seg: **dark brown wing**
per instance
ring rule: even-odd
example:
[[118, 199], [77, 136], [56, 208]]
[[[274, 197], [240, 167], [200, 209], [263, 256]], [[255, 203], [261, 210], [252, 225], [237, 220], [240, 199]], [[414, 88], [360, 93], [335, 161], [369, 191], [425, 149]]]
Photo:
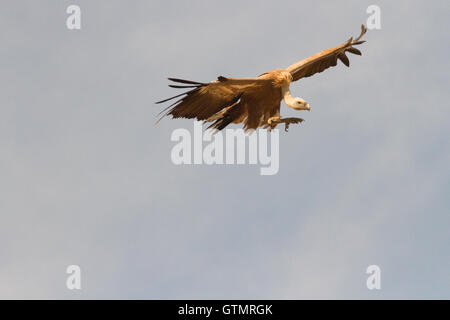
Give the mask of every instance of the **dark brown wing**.
[[348, 68], [349, 64], [349, 60], [345, 53], [349, 52], [354, 54], [361, 55], [361, 52], [352, 46], [364, 43], [366, 41], [360, 41], [361, 37], [368, 31], [363, 24], [361, 27], [361, 34], [355, 41], [352, 37], [346, 42], [339, 46], [322, 51], [308, 58], [289, 66], [286, 70], [293, 76], [293, 81], [295, 81], [305, 77], [309, 77], [317, 73], [319, 73], [330, 67], [337, 65], [337, 59], [341, 60]]
[[171, 87], [180, 88], [192, 88], [191, 90], [168, 99], [156, 103], [162, 103], [180, 97], [181, 98], [161, 112], [165, 112], [162, 116], [170, 115], [174, 118], [195, 118], [198, 120], [205, 120], [211, 117], [225, 108], [237, 103], [241, 97], [245, 92], [254, 90], [263, 84], [270, 83], [270, 80], [252, 78], [248, 79], [238, 79], [219, 77], [218, 80], [210, 83], [203, 83], [180, 79], [168, 78], [173, 81], [184, 85], [170, 85]]

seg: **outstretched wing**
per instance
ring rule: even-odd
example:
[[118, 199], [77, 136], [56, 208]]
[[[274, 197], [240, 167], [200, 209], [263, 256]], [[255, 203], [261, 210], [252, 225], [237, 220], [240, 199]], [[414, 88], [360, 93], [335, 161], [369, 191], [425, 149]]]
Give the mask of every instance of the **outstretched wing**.
[[320, 52], [308, 58], [289, 66], [286, 70], [291, 73], [294, 82], [295, 81], [305, 77], [309, 77], [317, 73], [319, 73], [330, 67], [337, 65], [337, 59], [341, 60], [349, 68], [349, 60], [345, 53], [349, 52], [354, 54], [361, 55], [361, 52], [352, 46], [354, 45], [358, 45], [366, 42], [360, 40], [367, 30], [363, 24], [361, 27], [361, 35], [356, 39], [351, 38], [346, 42], [334, 48], [331, 48]]
[[245, 79], [239, 79], [219, 77], [218, 80], [210, 83], [203, 83], [186, 80], [171, 78], [168, 79], [177, 83], [181, 83], [184, 85], [169, 85], [170, 87], [179, 88], [192, 88], [191, 90], [156, 103], [162, 103], [177, 98], [181, 97], [160, 113], [164, 113], [161, 118], [167, 115], [172, 115], [173, 118], [195, 118], [198, 120], [205, 120], [211, 117], [223, 109], [236, 103], [245, 92], [249, 92], [257, 89], [267, 84], [271, 80], [253, 78]]

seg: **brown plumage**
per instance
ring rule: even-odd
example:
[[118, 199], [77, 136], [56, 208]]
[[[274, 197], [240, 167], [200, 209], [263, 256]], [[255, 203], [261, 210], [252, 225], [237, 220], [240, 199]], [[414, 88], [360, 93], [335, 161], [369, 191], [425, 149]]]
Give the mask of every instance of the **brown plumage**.
[[194, 118], [201, 121], [210, 122], [209, 128], [221, 130], [231, 123], [244, 123], [244, 130], [256, 129], [262, 127], [273, 129], [278, 123], [285, 123], [287, 131], [289, 124], [303, 122], [302, 118], [290, 118], [284, 119], [280, 118], [280, 103], [283, 98], [287, 105], [297, 110], [310, 110], [309, 105], [302, 99], [292, 97], [289, 90], [290, 83], [305, 77], [309, 77], [337, 64], [338, 59], [348, 67], [350, 62], [345, 52], [361, 55], [360, 51], [352, 46], [365, 42], [360, 40], [366, 32], [366, 28], [362, 24], [360, 36], [355, 40], [351, 38], [339, 46], [322, 51], [308, 58], [294, 64], [285, 69], [277, 69], [264, 73], [256, 78], [229, 78], [220, 76], [215, 82], [205, 83], [173, 78], [168, 79], [178, 84], [169, 86], [175, 88], [186, 88], [191, 90], [156, 103], [162, 103], [176, 98], [180, 98], [160, 113], [164, 113], [160, 119], [168, 114], [175, 118]]

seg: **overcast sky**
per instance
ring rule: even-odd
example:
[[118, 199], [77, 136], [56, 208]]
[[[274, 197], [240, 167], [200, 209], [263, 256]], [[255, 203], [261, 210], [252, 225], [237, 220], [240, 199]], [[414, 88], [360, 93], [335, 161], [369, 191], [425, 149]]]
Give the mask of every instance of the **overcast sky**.
[[[0, 16], [1, 113], [0, 120], [0, 298], [264, 298], [268, 299], [331, 298], [450, 298], [450, 145], [448, 1], [299, 1], [3, 1]], [[370, 3], [381, 7], [381, 30], [368, 30], [362, 57], [350, 55], [351, 68], [341, 65], [291, 85], [292, 95], [302, 97], [313, 107], [310, 113], [289, 110], [282, 104], [281, 115], [302, 116], [307, 122], [292, 126], [287, 134], [280, 129], [280, 170], [276, 176], [260, 176], [258, 166], [175, 166], [170, 159], [172, 130], [179, 128], [193, 129], [192, 120], [164, 120], [157, 126], [153, 126], [160, 107], [153, 103], [175, 93], [167, 85], [167, 76], [212, 82], [217, 76], [248, 77], [288, 65], [358, 35]], [[82, 7], [82, 30], [73, 31], [66, 29], [66, 7], [72, 3]], [[66, 288], [66, 266], [78, 264], [82, 271], [82, 290], [73, 292]], [[366, 267], [374, 263], [382, 268], [381, 290], [366, 289]]]

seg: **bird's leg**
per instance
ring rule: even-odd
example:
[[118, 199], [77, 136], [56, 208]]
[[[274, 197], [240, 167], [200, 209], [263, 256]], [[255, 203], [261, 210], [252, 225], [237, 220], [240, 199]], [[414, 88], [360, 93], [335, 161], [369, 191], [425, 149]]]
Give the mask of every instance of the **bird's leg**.
[[279, 119], [280, 124], [281, 123], [285, 123], [285, 131], [287, 132], [290, 124], [295, 124], [300, 123], [304, 121], [304, 119], [300, 118], [292, 117], [288, 117], [290, 118], [285, 118]]
[[271, 131], [281, 122], [280, 117], [281, 116], [276, 116], [272, 117], [267, 120], [267, 124], [263, 127], [267, 128], [270, 128], [270, 132]]
[[270, 130], [273, 130], [278, 124], [283, 123], [285, 124], [285, 131], [287, 132], [289, 128], [290, 124], [295, 124], [300, 123], [304, 121], [304, 119], [300, 118], [291, 117], [287, 118], [280, 118], [280, 116], [276, 116], [269, 118], [266, 125], [263, 127], [268, 128], [270, 128]]

